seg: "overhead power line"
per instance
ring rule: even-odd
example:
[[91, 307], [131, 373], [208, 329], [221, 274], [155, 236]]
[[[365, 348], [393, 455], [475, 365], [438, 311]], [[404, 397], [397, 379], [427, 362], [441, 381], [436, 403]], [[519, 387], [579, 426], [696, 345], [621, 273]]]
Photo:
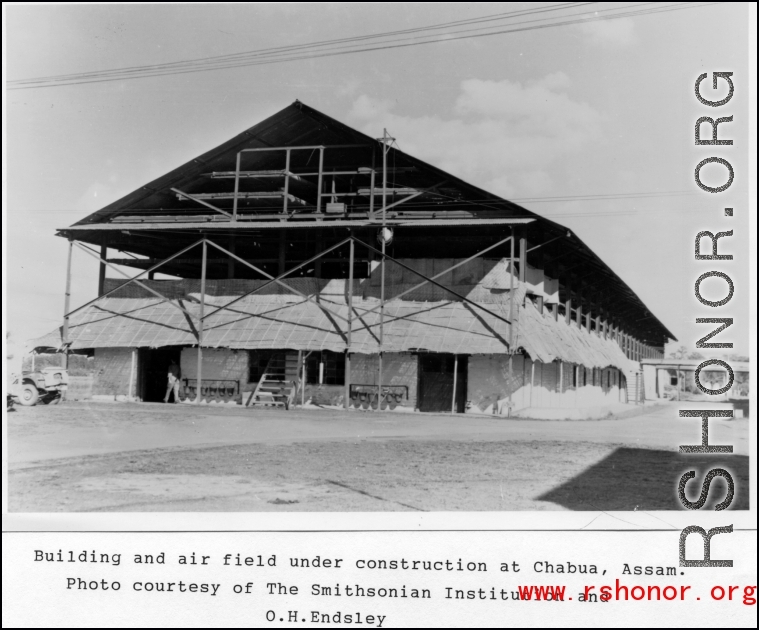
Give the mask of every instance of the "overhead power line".
[[11, 83], [84, 78], [99, 74], [111, 73], [150, 71], [179, 68], [196, 64], [219, 63], [255, 57], [255, 58], [313, 48], [319, 48], [327, 45], [390, 37], [404, 34], [449, 28], [455, 26], [507, 19], [513, 17], [596, 3], [590, 2], [568, 2], [552, 5], [538, 9], [526, 9], [495, 14], [433, 25], [366, 35], [313, 42], [296, 45], [273, 47], [242, 52], [167, 63], [127, 67], [106, 71], [87, 72], [38, 77], [30, 79], [13, 81]]
[[[649, 6], [659, 3], [643, 3], [517, 22], [505, 30], [501, 25], [469, 29], [456, 30], [417, 37], [395, 37], [399, 34], [449, 28], [444, 25], [437, 25], [343, 40], [333, 40], [276, 49], [267, 49], [223, 57], [211, 57], [198, 60], [148, 66], [20, 80], [7, 83], [10, 90], [52, 87], [190, 73], [231, 68], [262, 65], [308, 59], [339, 56], [361, 52], [368, 52], [513, 33], [576, 24], [697, 8], [719, 3], [683, 3]], [[586, 3], [566, 3], [528, 11], [516, 12], [501, 17], [487, 16], [466, 21], [467, 24], [518, 17], [575, 7]], [[368, 46], [353, 43], [320, 50], [316, 48], [343, 41], [360, 41], [394, 37]], [[471, 33], [484, 30], [489, 32]]]

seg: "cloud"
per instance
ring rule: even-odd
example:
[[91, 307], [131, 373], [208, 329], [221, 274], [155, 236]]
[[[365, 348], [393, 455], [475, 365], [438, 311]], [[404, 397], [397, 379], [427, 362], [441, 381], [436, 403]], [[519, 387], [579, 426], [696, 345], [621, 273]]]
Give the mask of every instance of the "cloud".
[[611, 20], [599, 20], [580, 24], [575, 27], [587, 36], [590, 43], [597, 45], [606, 45], [627, 46], [635, 41], [634, 22], [631, 18], [620, 18]]
[[532, 196], [548, 192], [552, 186], [551, 167], [601, 138], [601, 115], [587, 104], [573, 99], [564, 91], [572, 83], [565, 73], [554, 73], [524, 84], [507, 80], [499, 81], [472, 79], [463, 81], [453, 107], [454, 117], [445, 119], [439, 116], [407, 116], [395, 113], [395, 103], [362, 95], [355, 100], [349, 115], [369, 136], [379, 137], [384, 126], [395, 136], [401, 149], [485, 189], [504, 196]]

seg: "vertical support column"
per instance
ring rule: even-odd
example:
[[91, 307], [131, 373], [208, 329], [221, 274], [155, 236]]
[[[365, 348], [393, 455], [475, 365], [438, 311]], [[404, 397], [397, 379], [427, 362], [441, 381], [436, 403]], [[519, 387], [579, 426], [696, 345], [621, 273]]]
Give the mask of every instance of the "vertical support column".
[[282, 275], [285, 271], [286, 255], [286, 237], [284, 229], [280, 229], [279, 236], [279, 254], [278, 271], [278, 275]]
[[514, 317], [514, 282], [515, 260], [515, 241], [516, 235], [513, 226], [511, 228], [510, 251], [510, 265], [509, 269], [510, 273], [509, 308], [509, 354], [508, 373], [509, 377], [508, 390], [508, 403], [507, 416], [510, 416], [512, 407], [513, 373], [514, 337], [514, 328], [516, 324]]
[[238, 197], [239, 191], [239, 183], [241, 163], [241, 152], [237, 152], [235, 176], [233, 204], [232, 217], [233, 222], [237, 220]]
[[298, 349], [298, 366], [297, 371], [299, 375], [299, 385], [301, 397], [301, 400], [303, 400], [304, 391], [305, 387], [305, 380], [302, 376], [302, 371], [301, 367], [303, 364], [303, 351]]
[[563, 361], [559, 359], [559, 380], [558, 393], [561, 394], [563, 393]]
[[577, 293], [577, 302], [576, 317], [577, 325], [578, 329], [582, 329], [582, 294], [583, 284], [580, 280]]
[[384, 230], [386, 226], [386, 206], [387, 184], [387, 130], [383, 128], [383, 170], [382, 193], [382, 223], [383, 237], [381, 240], [381, 249], [380, 272], [381, 281], [380, 300], [380, 322], [379, 341], [378, 364], [378, 404], [377, 411], [381, 411], [382, 393], [383, 344], [384, 340], [384, 316], [385, 294], [385, 265], [386, 245], [384, 237]]
[[287, 214], [288, 209], [289, 193], [289, 180], [290, 166], [291, 150], [286, 148], [286, 157], [285, 170], [284, 185], [283, 208], [283, 214]]
[[552, 303], [551, 308], [552, 314], [555, 321], [558, 321], [558, 303]]
[[318, 215], [321, 211], [321, 204], [323, 188], [323, 174], [324, 152], [324, 147], [320, 147], [319, 160], [318, 180], [317, 185], [318, 192], [317, 193], [317, 203], [316, 212]]
[[200, 400], [202, 395], [202, 349], [204, 325], [205, 296], [206, 278], [207, 254], [207, 243], [205, 238], [202, 243], [201, 281], [200, 290], [200, 303], [198, 327], [198, 347], [197, 370], [197, 394], [195, 404], [200, 404]]
[[375, 170], [373, 164], [370, 179], [370, 192], [369, 211], [368, 216], [369, 220], [374, 220], [374, 201], [375, 179]]
[[456, 394], [457, 382], [458, 360], [458, 355], [454, 353], [454, 362], [453, 385], [453, 389], [452, 402], [451, 413], [454, 414], [456, 413]]
[[595, 322], [596, 332], [599, 337], [603, 337], [602, 324], [601, 318], [598, 314], [595, 319]]
[[305, 398], [306, 376], [306, 361], [307, 357], [310, 353], [306, 354], [303, 354], [300, 369], [301, 367], [301, 380], [302, 384], [301, 391], [301, 406], [303, 407], [305, 404]]
[[107, 251], [108, 249], [106, 244], [101, 244], [100, 255], [101, 261], [99, 267], [98, 290], [98, 296], [102, 296], [105, 291], [104, 288], [106, 275], [106, 271], [107, 267], [104, 261], [107, 259]]
[[64, 354], [64, 367], [68, 369], [68, 355], [69, 333], [69, 320], [71, 289], [71, 274], [73, 247], [74, 240], [69, 238], [69, 247], [67, 263], [66, 278], [64, 305], [64, 317], [62, 333], [62, 339]]
[[131, 357], [130, 372], [128, 388], [127, 393], [127, 399], [136, 398], [136, 391], [133, 396], [133, 390], [135, 378], [136, 365], [137, 355], [136, 357], [138, 351], [137, 348], [131, 348]]
[[350, 354], [351, 350], [352, 336], [352, 323], [353, 313], [352, 304], [353, 288], [354, 250], [353, 232], [350, 232], [351, 239], [349, 245], [349, 268], [347, 292], [348, 318], [347, 340], [345, 364], [344, 408], [348, 409], [350, 405], [350, 395], [351, 373], [350, 365], [351, 358]]
[[519, 281], [523, 283], [526, 281], [527, 250], [527, 240], [523, 237], [519, 239], [520, 250], [519, 251]]
[[565, 321], [568, 326], [571, 325], [572, 303], [572, 296], [571, 287], [569, 282], [567, 282], [566, 287], [567, 298], [565, 301]]

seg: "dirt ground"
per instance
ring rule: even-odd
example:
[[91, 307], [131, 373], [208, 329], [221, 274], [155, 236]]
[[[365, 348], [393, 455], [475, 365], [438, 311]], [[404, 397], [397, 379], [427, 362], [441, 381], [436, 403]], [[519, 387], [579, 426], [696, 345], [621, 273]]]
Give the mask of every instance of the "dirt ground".
[[[733, 456], [679, 456], [677, 445], [700, 442], [700, 422], [677, 418], [677, 405], [637, 410], [640, 415], [591, 421], [538, 421], [476, 416], [296, 410], [197, 407], [181, 405], [66, 403], [58, 406], [23, 408], [8, 415], [9, 509], [14, 512], [285, 511], [618, 510], [677, 509], [676, 483], [685, 470], [723, 467], [732, 472], [738, 492], [730, 509], [748, 509], [748, 420], [711, 420], [709, 442], [734, 444]], [[724, 496], [719, 477], [713, 484], [707, 509]]]

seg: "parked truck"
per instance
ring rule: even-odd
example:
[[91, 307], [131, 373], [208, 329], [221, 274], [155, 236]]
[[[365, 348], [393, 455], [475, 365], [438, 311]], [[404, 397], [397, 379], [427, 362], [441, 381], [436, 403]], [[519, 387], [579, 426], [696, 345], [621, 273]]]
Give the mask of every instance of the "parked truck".
[[68, 389], [68, 370], [61, 367], [47, 367], [31, 372], [24, 372], [20, 375], [14, 375], [11, 383], [8, 404], [9, 408], [12, 402], [27, 406], [33, 406], [39, 402], [45, 404], [57, 404], [62, 398], [64, 391]]

